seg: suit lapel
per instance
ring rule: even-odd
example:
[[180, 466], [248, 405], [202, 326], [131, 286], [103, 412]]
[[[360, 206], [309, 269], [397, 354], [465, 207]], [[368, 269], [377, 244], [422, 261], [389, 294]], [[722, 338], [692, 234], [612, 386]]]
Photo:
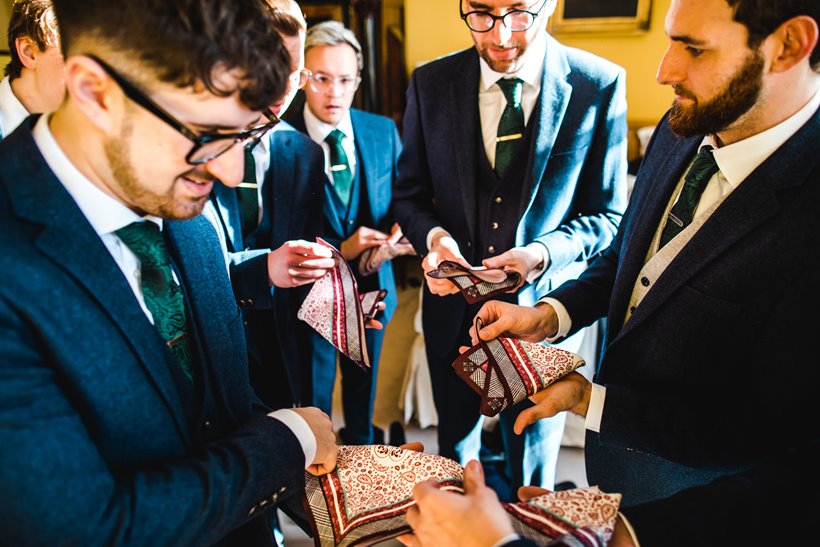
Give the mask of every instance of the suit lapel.
[[[777, 192], [783, 188], [814, 182], [807, 179], [807, 174], [818, 161], [815, 152], [816, 143], [820, 137], [820, 119], [816, 113], [810, 121], [747, 177], [721, 204], [668, 266], [641, 303], [632, 317], [625, 325], [619, 336], [624, 336], [639, 325], [670, 298], [672, 294], [713, 261], [723, 255], [732, 246], [746, 239], [748, 235], [778, 213], [780, 209]], [[661, 200], [664, 207], [670, 198], [667, 192], [665, 200]], [[653, 234], [658, 225], [659, 220], [652, 225]], [[627, 277], [634, 283], [637, 275]], [[648, 248], [648, 242], [643, 248], [644, 254]], [[682, 169], [678, 169], [678, 179], [682, 173]], [[689, 158], [695, 153], [691, 150]]]
[[21, 164], [15, 168], [29, 183], [8, 187], [18, 215], [43, 226], [43, 230], [34, 240], [35, 247], [62, 269], [87, 291], [88, 295], [108, 316], [127, 342], [167, 406], [181, 437], [189, 442], [188, 432], [182, 405], [169, 369], [168, 359], [171, 355], [159, 342], [158, 333], [146, 318], [122, 272], [81, 211], [62, 185], [42, 160], [40, 155], [29, 134], [25, 147], [15, 158]]
[[456, 169], [453, 175], [459, 183], [455, 187], [462, 197], [462, 211], [446, 211], [441, 213], [448, 215], [463, 215], [462, 222], [468, 226], [471, 240], [475, 240], [477, 216], [476, 211], [476, 170], [477, 160], [476, 153], [482, 140], [478, 102], [478, 94], [480, 73], [478, 56], [474, 47], [463, 58], [463, 67], [458, 71], [463, 77], [451, 79], [449, 86], [449, 96], [443, 99], [450, 105], [443, 110], [450, 115], [445, 122], [446, 132], [455, 129], [455, 137], [451, 143], [452, 147], [450, 153], [456, 160]]
[[566, 80], [569, 70], [569, 65], [559, 44], [547, 35], [547, 53], [545, 57], [539, 99], [531, 119], [536, 124], [533, 129], [534, 141], [524, 181], [523, 195], [527, 201], [524, 211], [529, 211], [542, 183], [549, 158], [561, 126], [562, 121], [572, 93], [572, 87]]
[[218, 181], [214, 184], [211, 197], [217, 211], [226, 241], [230, 252], [239, 252], [244, 250], [241, 231], [241, 226], [240, 209], [235, 189], [228, 187]]

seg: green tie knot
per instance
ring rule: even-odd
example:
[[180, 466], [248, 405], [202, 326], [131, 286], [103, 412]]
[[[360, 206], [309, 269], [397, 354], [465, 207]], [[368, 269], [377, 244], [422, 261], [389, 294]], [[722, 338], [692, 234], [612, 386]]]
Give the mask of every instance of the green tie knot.
[[514, 108], [519, 108], [521, 104], [523, 89], [523, 81], [518, 78], [503, 78], [497, 81], [499, 86], [504, 94], [507, 101], [508, 105]]
[[333, 179], [334, 190], [345, 206], [349, 205], [352, 191], [353, 175], [347, 154], [344, 149], [342, 142], [345, 134], [338, 129], [334, 129], [328, 135], [325, 140], [328, 144], [330, 151], [331, 174]]

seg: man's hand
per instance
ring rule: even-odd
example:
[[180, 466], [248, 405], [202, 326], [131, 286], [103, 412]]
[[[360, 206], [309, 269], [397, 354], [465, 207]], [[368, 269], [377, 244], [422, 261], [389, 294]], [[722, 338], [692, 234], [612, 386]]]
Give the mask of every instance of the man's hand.
[[388, 243], [402, 250], [401, 254], [414, 255], [416, 254], [415, 250], [410, 242], [402, 243], [398, 243], [404, 236], [402, 229], [398, 223], [394, 223], [392, 227], [390, 237], [389, 235]]
[[479, 462], [474, 460], [468, 463], [464, 472], [464, 495], [440, 490], [431, 480], [414, 486], [413, 494], [416, 504], [407, 510], [407, 521], [413, 529], [413, 534], [406, 534], [398, 538], [404, 545], [419, 546], [457, 545], [461, 547], [489, 547], [505, 537], [514, 533], [509, 517], [501, 505], [495, 492], [486, 486], [483, 471]]
[[356, 259], [367, 249], [371, 247], [376, 247], [387, 242], [389, 238], [388, 235], [378, 230], [362, 226], [356, 230], [354, 234], [341, 243], [340, 252], [345, 259], [349, 261]]
[[536, 404], [520, 413], [516, 419], [514, 426], [515, 433], [520, 435], [527, 426], [541, 419], [551, 417], [562, 411], [570, 411], [580, 416], [585, 417], [588, 410], [592, 387], [590, 382], [582, 375], [574, 371], [529, 398]]
[[[442, 231], [434, 236], [431, 245], [429, 252], [422, 261], [422, 266], [425, 273], [438, 268], [439, 264], [443, 261], [448, 260], [456, 262], [468, 268], [472, 267], [463, 257], [460, 252], [458, 245], [452, 237], [447, 233]], [[458, 293], [458, 290], [454, 284], [448, 280], [444, 279], [435, 279], [425, 275], [426, 282], [431, 293], [436, 295], [443, 296]]]
[[[369, 329], [378, 330], [383, 330], [384, 326], [379, 320], [373, 319], [367, 319], [365, 322], [365, 328]], [[386, 307], [386, 303], [382, 301], [378, 303], [376, 307], [378, 311], [383, 311]]]
[[512, 270], [518, 272], [521, 276], [521, 282], [515, 287], [507, 292], [515, 292], [519, 287], [525, 283], [529, 274], [540, 266], [544, 260], [544, 255], [532, 247], [515, 247], [495, 257], [483, 260], [482, 265], [489, 269], [495, 269]]
[[332, 422], [329, 416], [317, 408], [311, 407], [292, 408], [291, 409], [302, 417], [310, 428], [316, 440], [317, 450], [313, 461], [307, 469], [308, 472], [316, 476], [326, 474], [332, 471], [336, 466], [338, 447], [336, 443], [336, 437], [333, 429]]
[[269, 283], [275, 287], [284, 288], [294, 287], [314, 282], [322, 277], [336, 265], [331, 252], [327, 247], [314, 243], [302, 240], [287, 241], [282, 246], [268, 254], [268, 269]]
[[502, 336], [518, 338], [532, 342], [540, 342], [549, 337], [556, 336], [558, 329], [558, 317], [553, 307], [547, 304], [538, 302], [534, 307], [516, 305], [498, 301], [486, 302], [475, 316], [481, 320], [482, 328], [477, 334], [473, 325], [469, 331], [473, 346], [478, 343], [478, 334], [482, 340], [491, 340]]

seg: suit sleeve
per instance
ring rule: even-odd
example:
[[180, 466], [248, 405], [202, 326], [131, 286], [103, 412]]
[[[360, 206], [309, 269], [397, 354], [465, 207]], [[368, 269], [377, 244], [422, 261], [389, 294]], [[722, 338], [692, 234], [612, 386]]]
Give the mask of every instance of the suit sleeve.
[[419, 98], [420, 83], [414, 73], [407, 91], [407, 105], [403, 121], [403, 148], [398, 161], [398, 177], [393, 190], [393, 208], [396, 219], [402, 227], [404, 233], [420, 256], [426, 255], [428, 251], [426, 240], [428, 232], [433, 228], [441, 224], [434, 210], [432, 180], [426, 152], [424, 129], [422, 125]]
[[[706, 485], [685, 490], [668, 498], [622, 509], [623, 513], [631, 523], [642, 546], [687, 547], [694, 545], [705, 547], [732, 545], [758, 545], [764, 543], [784, 545], [798, 545], [816, 534], [814, 523], [820, 507], [820, 474], [817, 470], [817, 463], [820, 456], [820, 446], [816, 440], [813, 445], [787, 452], [747, 471], [722, 477]], [[789, 515], [784, 519], [777, 517], [782, 515]]]
[[627, 140], [625, 76], [621, 69], [609, 85], [600, 90], [602, 98], [592, 140], [577, 182], [572, 208], [565, 221], [548, 233], [534, 239], [549, 249], [550, 263], [542, 278], [546, 279], [565, 268], [575, 261], [587, 261], [605, 250], [613, 240], [626, 205], [626, 179], [627, 173], [626, 152]]
[[269, 249], [258, 249], [250, 251], [235, 253], [229, 253], [229, 269], [231, 284], [237, 301], [242, 309], [270, 309], [273, 303], [272, 294], [274, 288], [270, 286], [268, 274], [268, 255]]
[[[12, 545], [203, 545], [215, 543], [232, 530], [260, 516], [272, 498], [298, 492], [304, 480], [304, 457], [297, 439], [282, 423], [266, 416], [264, 408], [256, 406], [251, 417], [229, 435], [179, 457], [146, 461], [144, 456], [135, 456], [133, 465], [110, 466], [106, 452], [119, 450], [111, 441], [119, 432], [100, 431], [92, 415], [101, 409], [75, 407], [65, 389], [66, 382], [58, 376], [49, 362], [71, 348], [51, 347], [21, 311], [0, 298], [0, 426], [0, 445], [14, 448], [0, 450], [0, 543]], [[139, 415], [122, 418], [140, 420]]]

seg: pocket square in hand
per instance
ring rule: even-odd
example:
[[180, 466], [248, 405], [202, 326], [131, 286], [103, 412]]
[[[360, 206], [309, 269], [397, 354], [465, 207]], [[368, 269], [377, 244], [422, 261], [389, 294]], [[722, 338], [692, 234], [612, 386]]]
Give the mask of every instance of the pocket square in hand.
[[358, 262], [359, 273], [366, 276], [377, 272], [384, 263], [400, 256], [415, 254], [415, 250], [406, 238], [402, 237], [398, 242], [394, 243], [390, 242], [374, 247], [370, 247], [363, 252]]
[[[584, 364], [584, 360], [578, 355], [562, 349], [524, 341], [518, 339], [501, 337], [487, 342], [481, 341], [458, 357], [452, 364], [456, 374], [481, 396], [480, 412], [487, 416], [494, 416], [503, 410], [533, 395]], [[476, 332], [480, 331], [480, 325], [476, 326]]]
[[[411, 531], [406, 519], [406, 510], [414, 504], [411, 491], [416, 484], [431, 479], [442, 489], [463, 494], [463, 469], [457, 462], [443, 457], [390, 446], [374, 445], [370, 446], [339, 446], [336, 470], [319, 477], [306, 473], [305, 508], [316, 547], [371, 545]], [[542, 545], [547, 545], [559, 537], [573, 536], [583, 540], [582, 545], [603, 547], [611, 536], [621, 496], [617, 494], [606, 494], [594, 487], [549, 493], [517, 504], [503, 504], [517, 533]]]
[[495, 269], [487, 269], [482, 267], [468, 268], [456, 262], [450, 261], [442, 261], [437, 269], [426, 272], [428, 276], [437, 279], [447, 279], [455, 285], [470, 305], [493, 297], [499, 294], [507, 292], [520, 284], [521, 276], [518, 272]]
[[386, 295], [386, 290], [379, 290], [360, 295], [354, 275], [347, 262], [335, 247], [317, 237], [317, 242], [329, 248], [337, 265], [315, 282], [297, 314], [298, 318], [307, 323], [342, 353], [364, 369], [369, 370], [370, 365], [365, 338], [365, 321], [373, 318], [378, 310], [378, 305]]

